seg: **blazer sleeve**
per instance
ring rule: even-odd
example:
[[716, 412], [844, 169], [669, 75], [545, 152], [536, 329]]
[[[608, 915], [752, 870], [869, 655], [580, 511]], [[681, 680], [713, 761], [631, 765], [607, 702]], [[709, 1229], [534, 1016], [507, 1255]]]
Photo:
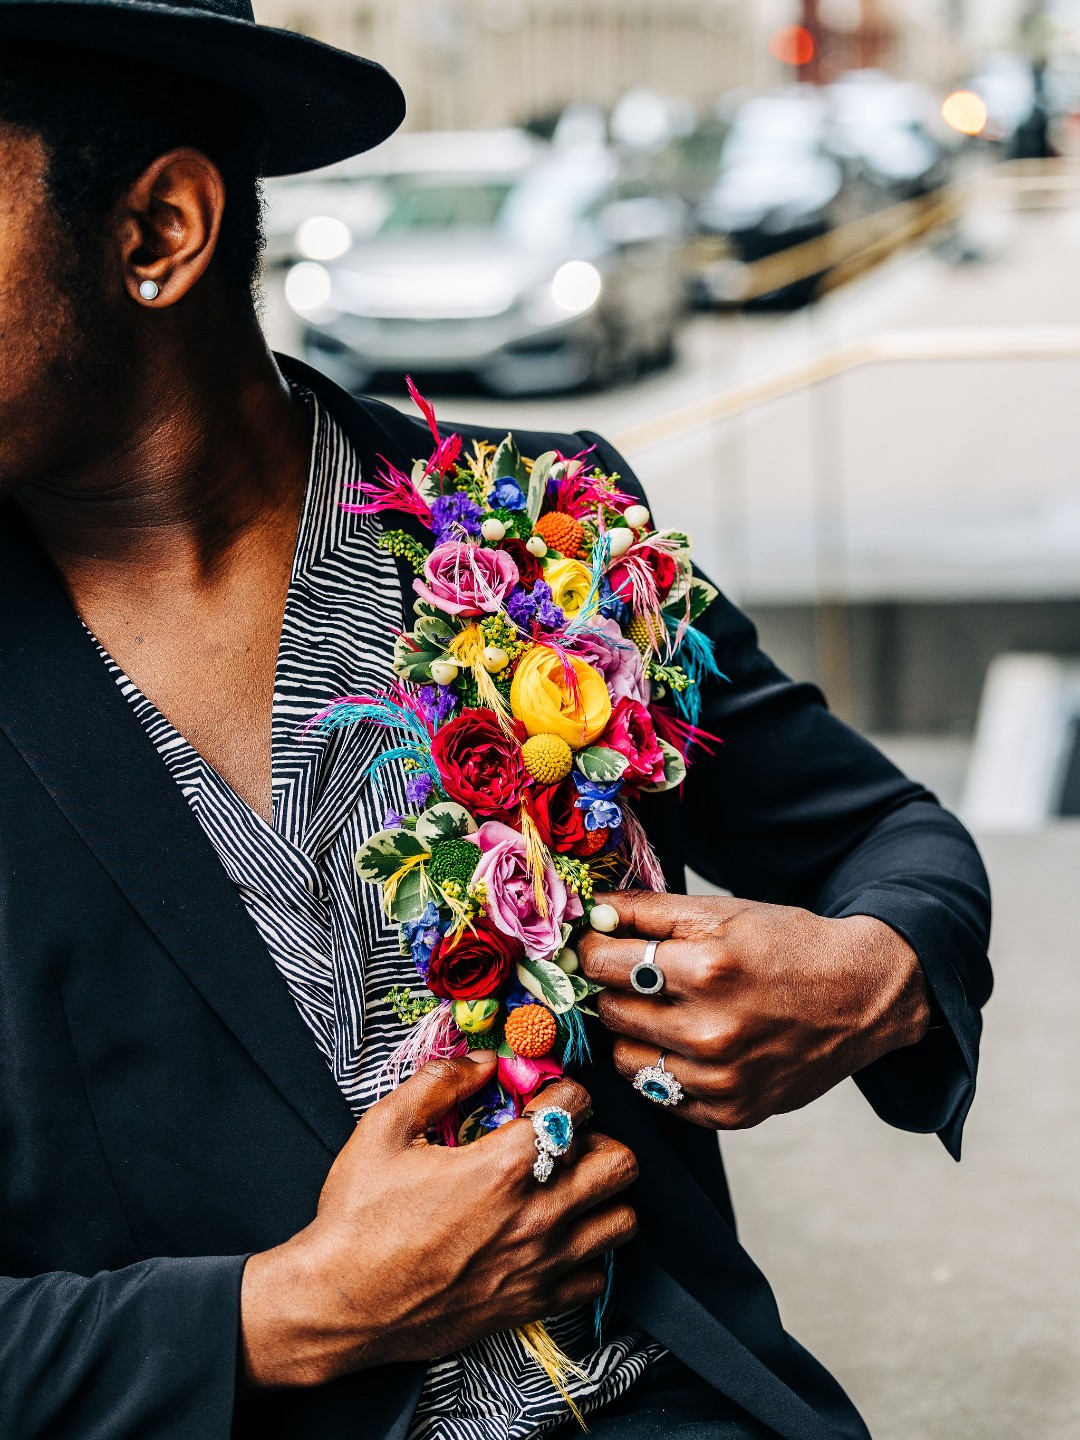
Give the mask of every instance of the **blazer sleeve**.
[[91, 1435], [109, 1436], [111, 1440], [229, 1440], [233, 1417], [239, 1332], [239, 1292], [246, 1257], [150, 1260], [88, 1278], [63, 1271], [22, 1279], [0, 1278], [0, 1431], [7, 1440], [82, 1440]]
[[[934, 1002], [931, 1029], [922, 1043], [888, 1055], [853, 1077], [879, 1116], [901, 1129], [937, 1135], [958, 1160], [963, 1124], [974, 1095], [983, 1005], [990, 995], [988, 880], [975, 845], [960, 823], [922, 787], [907, 778], [874, 747], [831, 715], [816, 687], [790, 681], [759, 648], [753, 624], [721, 595], [697, 623], [712, 640], [724, 682], [709, 683], [703, 694], [702, 727], [723, 741], [711, 756], [699, 752], [681, 796], [680, 822], [686, 864], [706, 879], [743, 897], [804, 907], [828, 917], [872, 915], [906, 938], [921, 962]], [[597, 435], [581, 432], [605, 470], [620, 473], [622, 487], [644, 496], [640, 485], [618, 453]]]

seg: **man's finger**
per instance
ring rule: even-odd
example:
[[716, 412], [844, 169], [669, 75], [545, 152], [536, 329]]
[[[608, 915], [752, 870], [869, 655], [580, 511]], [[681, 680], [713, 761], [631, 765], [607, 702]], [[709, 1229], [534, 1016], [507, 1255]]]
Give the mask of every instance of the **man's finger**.
[[[647, 941], [640, 939], [620, 939], [592, 931], [578, 942], [577, 949], [583, 972], [587, 978], [605, 987], [635, 993], [630, 979], [634, 968], [646, 958]], [[703, 948], [700, 942], [673, 939], [658, 942], [652, 961], [664, 974], [664, 989], [656, 998], [687, 998], [695, 992], [703, 967]]]
[[660, 1050], [684, 1051], [693, 1054], [697, 1044], [694, 1033], [694, 1006], [655, 999], [605, 989], [597, 998], [597, 1009], [602, 1024], [613, 1033], [642, 1041]]
[[371, 1108], [364, 1117], [368, 1133], [381, 1130], [386, 1143], [404, 1148], [423, 1136], [456, 1105], [471, 1097], [493, 1078], [495, 1067], [495, 1052], [476, 1050], [463, 1058], [433, 1060]]
[[649, 891], [622, 891], [606, 894], [595, 894], [595, 903], [613, 906], [619, 916], [619, 927], [617, 932], [620, 936], [637, 935], [658, 939], [670, 938], [679, 933], [680, 921], [686, 920], [687, 897]]

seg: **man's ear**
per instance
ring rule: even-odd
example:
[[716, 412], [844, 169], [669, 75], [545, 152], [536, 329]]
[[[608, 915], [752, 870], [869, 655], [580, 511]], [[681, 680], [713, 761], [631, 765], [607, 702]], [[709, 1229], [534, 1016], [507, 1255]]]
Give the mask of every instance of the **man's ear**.
[[125, 288], [132, 299], [142, 306], [162, 307], [173, 304], [188, 293], [205, 272], [215, 252], [226, 199], [225, 184], [218, 167], [204, 154], [192, 148], [177, 148], [157, 158], [132, 185], [120, 205], [118, 232], [119, 254]]

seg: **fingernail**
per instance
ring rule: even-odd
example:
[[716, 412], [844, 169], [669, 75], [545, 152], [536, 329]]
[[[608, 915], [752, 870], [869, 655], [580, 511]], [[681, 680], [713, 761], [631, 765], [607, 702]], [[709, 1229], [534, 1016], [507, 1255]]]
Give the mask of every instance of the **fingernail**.
[[494, 1056], [494, 1052], [487, 1049], [478, 1048], [467, 1052], [467, 1059], [481, 1064], [485, 1063]]

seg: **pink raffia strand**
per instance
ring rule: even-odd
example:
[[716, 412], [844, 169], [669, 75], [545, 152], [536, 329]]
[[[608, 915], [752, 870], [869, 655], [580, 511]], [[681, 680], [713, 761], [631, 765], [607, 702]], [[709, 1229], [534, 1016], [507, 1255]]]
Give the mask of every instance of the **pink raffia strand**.
[[624, 806], [622, 811], [627, 865], [625, 885], [631, 887], [638, 883], [650, 890], [662, 893], [667, 891], [667, 883], [661, 865], [638, 817], [629, 806]]
[[462, 450], [462, 438], [455, 434], [442, 438], [438, 426], [433, 405], [420, 394], [411, 377], [407, 376], [406, 381], [408, 392], [414, 403], [424, 416], [435, 443], [435, 451], [425, 467], [425, 474], [429, 475], [437, 473], [441, 479], [456, 463]]
[[557, 459], [568, 467], [556, 484], [554, 492], [554, 508], [570, 515], [579, 520], [591, 517], [599, 505], [621, 510], [636, 502], [633, 497], [619, 490], [609, 488], [606, 484], [586, 475], [586, 460], [595, 447], [591, 447], [572, 457], [566, 457], [560, 452]]
[[715, 754], [715, 747], [724, 743], [720, 738], [682, 719], [664, 705], [654, 704], [649, 707], [649, 713], [658, 736], [673, 746], [685, 760], [695, 746], [708, 755]]
[[369, 499], [363, 504], [342, 502], [341, 507], [347, 514], [368, 514], [386, 511], [394, 511], [415, 516], [429, 529], [433, 528], [430, 507], [417, 490], [411, 478], [383, 457], [379, 456], [383, 468], [378, 471], [374, 481], [361, 481], [349, 488], [357, 489]]
[[439, 1058], [455, 1058], [466, 1053], [468, 1047], [466, 1039], [453, 1021], [451, 1004], [444, 1001], [417, 1022], [390, 1055], [379, 1073], [377, 1084], [377, 1097], [395, 1088], [429, 1061]]

